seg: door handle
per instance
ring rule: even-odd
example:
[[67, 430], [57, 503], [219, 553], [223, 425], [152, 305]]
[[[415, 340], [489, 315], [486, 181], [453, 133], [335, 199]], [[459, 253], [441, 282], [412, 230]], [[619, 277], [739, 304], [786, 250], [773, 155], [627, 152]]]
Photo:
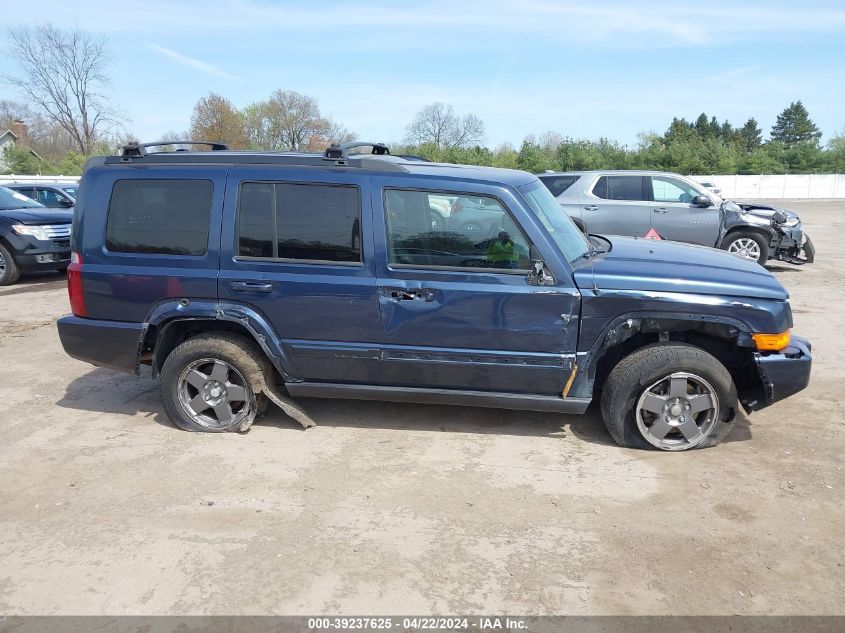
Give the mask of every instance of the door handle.
[[404, 289], [392, 288], [388, 290], [389, 298], [394, 301], [421, 301], [430, 302], [434, 300], [434, 291], [427, 289], [414, 289], [408, 290]]
[[270, 293], [273, 289], [273, 283], [240, 281], [234, 281], [230, 283], [231, 291], [240, 292]]
[[595, 211], [599, 209], [600, 208], [596, 205], [586, 205], [584, 208], [584, 210], [589, 211]]
[[653, 209], [654, 212], [660, 214], [665, 214], [669, 211], [668, 210], [667, 208], [657, 208]]

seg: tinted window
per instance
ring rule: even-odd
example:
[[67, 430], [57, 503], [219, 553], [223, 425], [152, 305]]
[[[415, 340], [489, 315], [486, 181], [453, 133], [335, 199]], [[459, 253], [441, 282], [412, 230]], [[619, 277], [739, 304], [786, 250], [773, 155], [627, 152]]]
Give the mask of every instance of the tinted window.
[[361, 262], [360, 235], [360, 209], [358, 188], [349, 186], [315, 185], [278, 183], [244, 183], [241, 188], [238, 225], [239, 242], [238, 251], [240, 256], [343, 262]]
[[559, 196], [571, 186], [578, 178], [578, 176], [541, 176], [540, 179], [543, 183], [555, 197]]
[[37, 200], [46, 207], [55, 208], [59, 208], [63, 206], [67, 206], [68, 200], [61, 194], [51, 189], [47, 189], [37, 188]]
[[255, 257], [275, 257], [275, 219], [274, 185], [270, 183], [244, 183], [241, 188], [238, 225], [239, 245], [238, 254], [242, 256]]
[[653, 200], [661, 202], [691, 203], [695, 196], [700, 194], [692, 185], [676, 178], [659, 176], [652, 176], [651, 180]]
[[[508, 212], [495, 199], [487, 197], [466, 196], [437, 192], [386, 190], [384, 200], [388, 231], [389, 260], [391, 264], [501, 270], [516, 269], [524, 270], [529, 268], [529, 242]], [[440, 202], [445, 199], [453, 200], [450, 209], [444, 210]]]
[[602, 176], [597, 182], [593, 189], [592, 193], [600, 198], [612, 200], [621, 200], [640, 201], [644, 200], [642, 181], [642, 176]]
[[208, 234], [213, 185], [208, 180], [168, 180], [139, 179], [117, 181], [114, 186], [109, 207], [106, 236], [106, 247], [114, 252], [186, 255], [203, 255], [207, 250]]

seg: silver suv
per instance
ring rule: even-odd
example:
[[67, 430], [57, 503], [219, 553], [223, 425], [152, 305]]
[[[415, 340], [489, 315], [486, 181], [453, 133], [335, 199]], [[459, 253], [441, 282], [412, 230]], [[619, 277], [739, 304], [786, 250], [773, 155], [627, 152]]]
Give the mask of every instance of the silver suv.
[[797, 264], [813, 262], [814, 248], [797, 215], [791, 211], [763, 205], [730, 202], [721, 198], [698, 183], [678, 174], [655, 171], [607, 171], [545, 173], [538, 176], [574, 221], [584, 232], [642, 237], [646, 236], [719, 248], [762, 264], [771, 258]]

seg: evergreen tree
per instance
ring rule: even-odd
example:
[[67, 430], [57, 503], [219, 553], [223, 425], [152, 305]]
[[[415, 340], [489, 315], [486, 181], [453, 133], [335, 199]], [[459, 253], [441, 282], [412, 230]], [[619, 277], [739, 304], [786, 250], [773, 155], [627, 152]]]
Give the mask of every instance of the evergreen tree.
[[792, 103], [779, 114], [771, 132], [772, 141], [781, 142], [788, 148], [799, 144], [808, 143], [815, 145], [819, 143], [822, 133], [816, 125], [810, 118], [807, 110], [800, 100]]
[[750, 153], [762, 145], [762, 131], [759, 127], [758, 123], [755, 118], [751, 117], [746, 122], [738, 131], [739, 139], [742, 147], [746, 152]]

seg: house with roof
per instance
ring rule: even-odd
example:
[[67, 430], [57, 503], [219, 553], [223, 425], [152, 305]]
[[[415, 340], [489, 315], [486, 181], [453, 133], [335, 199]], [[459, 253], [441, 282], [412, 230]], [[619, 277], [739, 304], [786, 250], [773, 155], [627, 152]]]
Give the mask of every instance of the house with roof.
[[17, 148], [28, 149], [31, 154], [39, 159], [41, 158], [30, 146], [26, 123], [21, 120], [14, 120], [10, 129], [4, 131], [0, 128], [0, 173], [6, 173], [8, 168], [5, 159], [5, 152], [7, 148]]

